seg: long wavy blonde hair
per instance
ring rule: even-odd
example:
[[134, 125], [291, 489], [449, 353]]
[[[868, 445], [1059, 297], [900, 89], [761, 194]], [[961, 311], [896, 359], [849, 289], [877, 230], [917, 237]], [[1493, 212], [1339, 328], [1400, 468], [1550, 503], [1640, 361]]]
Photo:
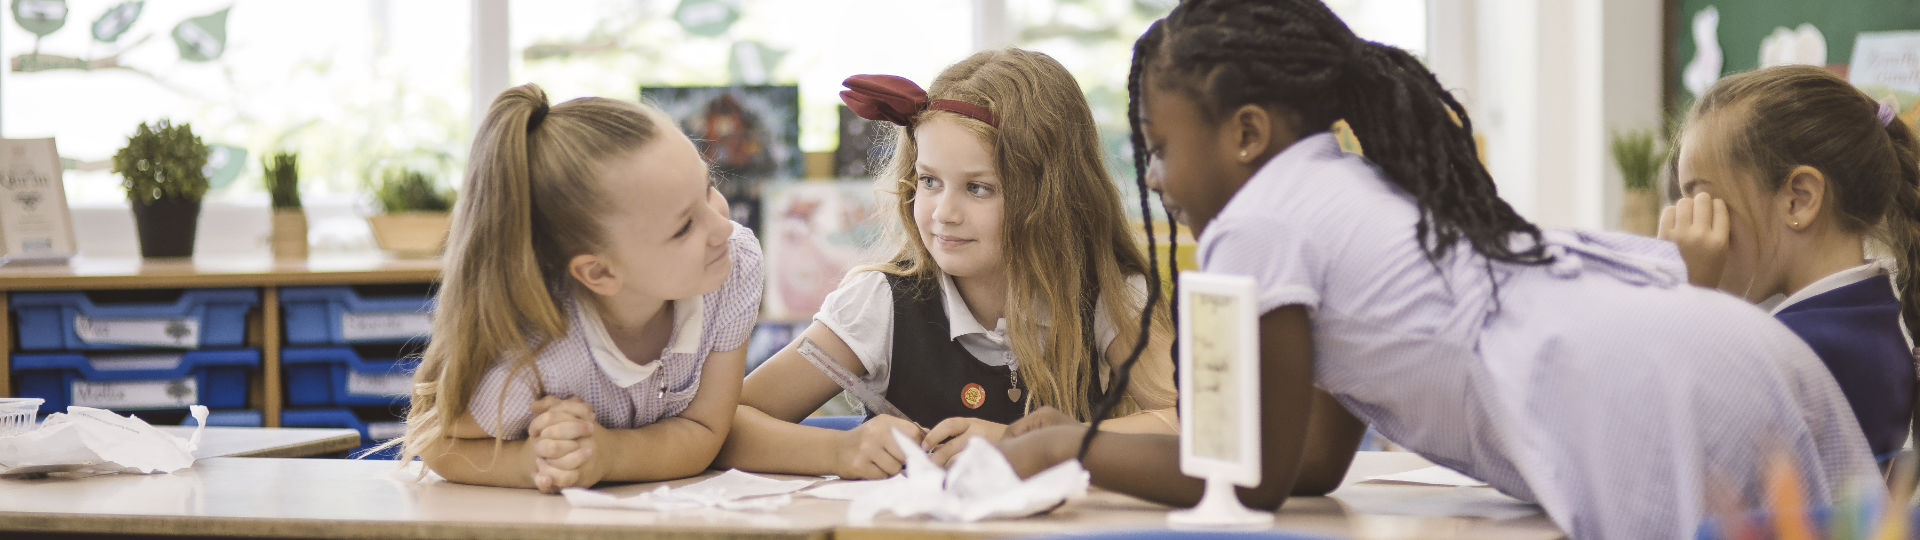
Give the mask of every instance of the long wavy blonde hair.
[[656, 137], [660, 125], [671, 125], [660, 112], [648, 106], [602, 98], [580, 98], [549, 107], [544, 91], [529, 83], [503, 92], [493, 101], [472, 146], [461, 195], [454, 210], [428, 346], [414, 375], [401, 459], [405, 461], [443, 449], [456, 422], [467, 412], [480, 378], [497, 362], [509, 362], [515, 378], [531, 373], [539, 350], [569, 331], [570, 319], [561, 304], [573, 285], [564, 265], [575, 255], [597, 251], [607, 246], [604, 227], [593, 218], [612, 213], [599, 181], [601, 164], [609, 158], [636, 150]]
[[[1043, 53], [1010, 48], [979, 52], [943, 71], [928, 89], [929, 99], [960, 100], [987, 107], [998, 120], [998, 128], [967, 116], [940, 110], [923, 111], [914, 118], [914, 125], [938, 116], [953, 119], [988, 145], [1004, 194], [1002, 233], [1011, 350], [1020, 363], [1020, 376], [1037, 404], [1052, 406], [1085, 422], [1093, 414], [1087, 395], [1097, 375], [1092, 360], [1106, 344], [1093, 343], [1093, 307], [1103, 304], [1116, 331], [1115, 346], [1131, 347], [1139, 335], [1138, 319], [1146, 299], [1127, 282], [1129, 277], [1151, 275], [1128, 226], [1118, 190], [1105, 167], [1093, 116], [1077, 82], [1061, 64]], [[892, 152], [876, 182], [879, 191], [893, 200], [892, 212], [883, 211], [896, 252], [887, 262], [861, 268], [930, 281], [942, 272], [923, 243], [913, 216], [917, 150], [912, 128], [895, 129]], [[1135, 380], [1136, 391], [1156, 405], [1173, 402], [1172, 381]], [[1164, 307], [1154, 313], [1153, 333], [1164, 337], [1171, 326]], [[1110, 415], [1118, 417], [1138, 411], [1142, 406], [1129, 394]], [[1048, 332], [1033, 305], [1036, 299], [1046, 307]]]

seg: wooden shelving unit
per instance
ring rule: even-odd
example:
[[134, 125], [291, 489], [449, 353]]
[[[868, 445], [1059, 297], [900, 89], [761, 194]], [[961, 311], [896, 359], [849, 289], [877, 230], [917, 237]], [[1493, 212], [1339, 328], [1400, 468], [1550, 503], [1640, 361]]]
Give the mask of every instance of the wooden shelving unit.
[[7, 301], [10, 293], [20, 291], [79, 291], [204, 288], [258, 288], [261, 294], [260, 310], [250, 316], [248, 346], [260, 348], [262, 364], [250, 402], [260, 410], [267, 427], [279, 427], [283, 387], [281, 366], [282, 324], [279, 289], [288, 286], [401, 284], [437, 282], [441, 273], [439, 259], [396, 259], [379, 256], [343, 258], [318, 257], [303, 261], [275, 261], [264, 256], [257, 258], [208, 259], [76, 259], [65, 265], [47, 266], [0, 267], [0, 341], [0, 396], [13, 396], [11, 370], [15, 331]]

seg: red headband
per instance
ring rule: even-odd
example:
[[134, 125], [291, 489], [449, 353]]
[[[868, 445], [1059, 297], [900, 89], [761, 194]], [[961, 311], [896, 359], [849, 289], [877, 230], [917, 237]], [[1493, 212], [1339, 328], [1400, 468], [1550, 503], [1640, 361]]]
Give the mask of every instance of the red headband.
[[910, 80], [893, 75], [856, 75], [846, 79], [843, 84], [850, 89], [840, 92], [841, 98], [856, 115], [866, 119], [886, 121], [903, 126], [910, 126], [914, 115], [923, 110], [944, 110], [968, 116], [997, 128], [995, 116], [985, 107], [964, 101], [943, 99], [929, 101], [926, 92]]

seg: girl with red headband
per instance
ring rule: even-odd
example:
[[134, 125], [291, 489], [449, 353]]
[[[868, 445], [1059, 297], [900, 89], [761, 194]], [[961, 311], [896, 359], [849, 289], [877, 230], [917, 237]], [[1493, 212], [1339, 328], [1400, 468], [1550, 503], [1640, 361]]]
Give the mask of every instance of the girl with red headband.
[[[898, 473], [904, 459], [890, 439], [893, 430], [914, 434], [937, 462], [944, 462], [972, 439], [998, 440], [1006, 425], [1035, 409], [1048, 406], [1084, 423], [1104, 401], [1118, 403], [1104, 427], [1116, 431], [1174, 433], [1168, 316], [1158, 309], [1137, 327], [1145, 302], [1148, 265], [1124, 219], [1118, 190], [1105, 169], [1091, 113], [1077, 83], [1060, 63], [1041, 53], [1009, 49], [982, 52], [947, 68], [926, 91], [902, 77], [864, 74], [847, 79], [843, 100], [860, 116], [897, 125], [893, 152], [877, 180], [878, 191], [892, 198], [893, 256], [855, 271], [829, 296], [807, 331], [748, 377], [732, 430], [717, 464], [758, 471], [874, 478]], [[866, 404], [868, 421], [846, 432], [796, 424], [844, 389]], [[1149, 342], [1160, 343], [1140, 362], [1125, 395], [1116, 390], [1117, 366]]]

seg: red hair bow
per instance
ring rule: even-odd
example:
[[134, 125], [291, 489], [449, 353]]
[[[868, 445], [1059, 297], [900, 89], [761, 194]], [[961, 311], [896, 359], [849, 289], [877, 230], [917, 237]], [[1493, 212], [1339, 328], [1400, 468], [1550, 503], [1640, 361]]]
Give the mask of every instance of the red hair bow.
[[840, 92], [841, 99], [857, 115], [865, 119], [885, 121], [904, 126], [910, 126], [914, 115], [923, 110], [944, 110], [964, 115], [997, 127], [995, 116], [985, 107], [964, 101], [943, 99], [929, 101], [926, 92], [916, 84], [904, 78], [890, 75], [856, 75], [846, 79], [843, 84], [850, 89]]

